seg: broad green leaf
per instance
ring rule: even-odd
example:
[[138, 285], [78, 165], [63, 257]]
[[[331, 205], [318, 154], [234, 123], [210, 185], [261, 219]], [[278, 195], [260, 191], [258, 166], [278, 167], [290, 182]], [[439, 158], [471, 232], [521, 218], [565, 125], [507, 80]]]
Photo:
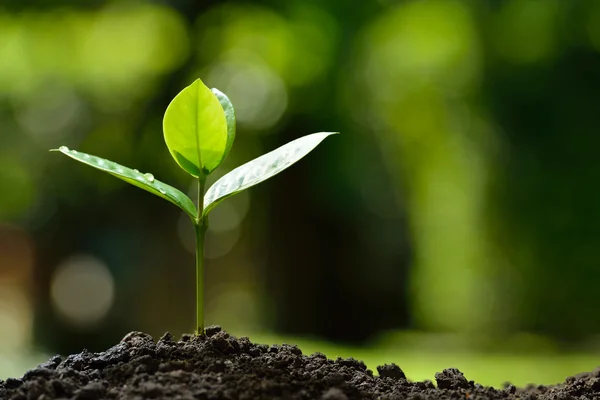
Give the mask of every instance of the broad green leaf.
[[338, 132], [322, 132], [305, 136], [288, 143], [273, 151], [257, 158], [233, 170], [215, 182], [206, 193], [204, 199], [204, 208], [203, 215], [207, 215], [210, 210], [223, 200], [261, 182], [266, 180], [287, 168], [295, 163], [306, 155], [311, 151], [328, 136]]
[[209, 174], [220, 164], [226, 151], [228, 136], [225, 113], [221, 104], [213, 92], [205, 86], [202, 80], [198, 79], [181, 91], [168, 106], [163, 119], [163, 128], [165, 141], [171, 154], [180, 167], [193, 176], [198, 177]]
[[215, 88], [212, 89], [212, 91], [215, 95], [219, 101], [224, 111], [226, 119], [227, 127], [227, 140], [226, 145], [225, 152], [221, 161], [225, 160], [232, 146], [235, 139], [236, 129], [236, 120], [234, 108], [230, 100], [226, 95]]
[[58, 151], [78, 161], [108, 173], [131, 184], [165, 199], [176, 205], [189, 215], [192, 219], [196, 219], [197, 213], [196, 208], [191, 199], [179, 190], [154, 178], [152, 174], [147, 173], [143, 174], [138, 171], [123, 166], [111, 161], [74, 150], [71, 150], [62, 145], [59, 149], [54, 149], [50, 151]]

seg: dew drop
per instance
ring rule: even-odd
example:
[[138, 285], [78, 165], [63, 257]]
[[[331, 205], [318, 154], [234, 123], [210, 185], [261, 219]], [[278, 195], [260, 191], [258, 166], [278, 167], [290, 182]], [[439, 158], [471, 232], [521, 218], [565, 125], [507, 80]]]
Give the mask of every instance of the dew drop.
[[75, 150], [71, 150], [72, 154], [77, 154], [79, 153]]
[[165, 193], [166, 195], [166, 191], [164, 189], [160, 188], [158, 189], [160, 193], [164, 195]]
[[59, 150], [64, 152], [68, 152], [69, 150], [70, 149], [66, 146], [60, 146]]
[[133, 171], [138, 174], [140, 173], [139, 170], [135, 169]]
[[151, 173], [148, 173], [144, 174], [144, 176], [148, 181], [152, 182], [156, 179], [154, 177]]

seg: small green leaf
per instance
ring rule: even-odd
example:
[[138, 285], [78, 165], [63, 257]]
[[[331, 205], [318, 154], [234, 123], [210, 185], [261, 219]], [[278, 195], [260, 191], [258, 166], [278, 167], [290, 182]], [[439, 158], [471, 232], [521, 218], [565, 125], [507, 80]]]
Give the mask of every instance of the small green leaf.
[[226, 145], [225, 152], [221, 161], [225, 160], [232, 146], [235, 139], [236, 131], [236, 120], [234, 108], [230, 100], [226, 95], [215, 88], [211, 89], [219, 101], [224, 111], [226, 119], [227, 125], [227, 140]]
[[224, 110], [214, 93], [203, 84], [202, 80], [198, 79], [189, 86], [183, 89], [170, 103], [164, 115], [163, 124], [164, 138], [171, 154], [180, 167], [194, 177], [199, 177], [203, 175], [207, 175], [215, 169], [222, 161], [226, 152], [228, 137], [227, 123]]
[[58, 151], [78, 161], [108, 173], [131, 184], [165, 199], [176, 205], [189, 215], [192, 219], [196, 219], [197, 211], [195, 206], [191, 199], [179, 190], [169, 185], [155, 179], [153, 175], [148, 173], [144, 174], [137, 171], [108, 160], [73, 150], [71, 150], [62, 145], [59, 149], [54, 149], [50, 151]]
[[273, 151], [257, 158], [233, 170], [215, 182], [206, 193], [204, 199], [204, 207], [203, 215], [207, 215], [210, 210], [223, 200], [261, 182], [266, 180], [287, 168], [295, 163], [306, 155], [311, 151], [328, 136], [338, 132], [322, 132], [305, 136], [288, 143]]

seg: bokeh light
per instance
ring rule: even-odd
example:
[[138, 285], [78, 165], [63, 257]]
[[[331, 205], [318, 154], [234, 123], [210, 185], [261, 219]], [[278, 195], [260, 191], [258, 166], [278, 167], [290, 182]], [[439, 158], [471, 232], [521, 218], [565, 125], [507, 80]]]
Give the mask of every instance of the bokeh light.
[[284, 82], [267, 66], [260, 63], [254, 63], [228, 62], [230, 63], [215, 64], [208, 75], [209, 79], [217, 86], [222, 88], [236, 105], [236, 118], [242, 128], [246, 128], [251, 131], [265, 132], [275, 124], [280, 119], [287, 107], [287, 92]]
[[100, 323], [106, 317], [114, 302], [115, 294], [114, 279], [107, 265], [100, 260], [90, 255], [76, 255], [70, 257], [59, 264], [52, 277], [50, 289], [52, 302], [55, 309], [68, 323], [81, 328], [89, 328]]

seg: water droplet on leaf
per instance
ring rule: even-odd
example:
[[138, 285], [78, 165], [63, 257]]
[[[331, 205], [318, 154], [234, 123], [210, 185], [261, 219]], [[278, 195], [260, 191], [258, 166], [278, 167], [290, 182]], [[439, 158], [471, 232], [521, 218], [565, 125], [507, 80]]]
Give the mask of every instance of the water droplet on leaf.
[[153, 182], [155, 179], [153, 175], [154, 174], [149, 173], [145, 173], [147, 174], [144, 174], [144, 176], [148, 181]]
[[60, 146], [59, 150], [62, 151], [69, 151], [69, 148], [66, 146]]
[[160, 188], [158, 189], [161, 194], [166, 194], [166, 191], [164, 189]]
[[139, 170], [135, 169], [133, 171], [138, 174], [140, 173]]

